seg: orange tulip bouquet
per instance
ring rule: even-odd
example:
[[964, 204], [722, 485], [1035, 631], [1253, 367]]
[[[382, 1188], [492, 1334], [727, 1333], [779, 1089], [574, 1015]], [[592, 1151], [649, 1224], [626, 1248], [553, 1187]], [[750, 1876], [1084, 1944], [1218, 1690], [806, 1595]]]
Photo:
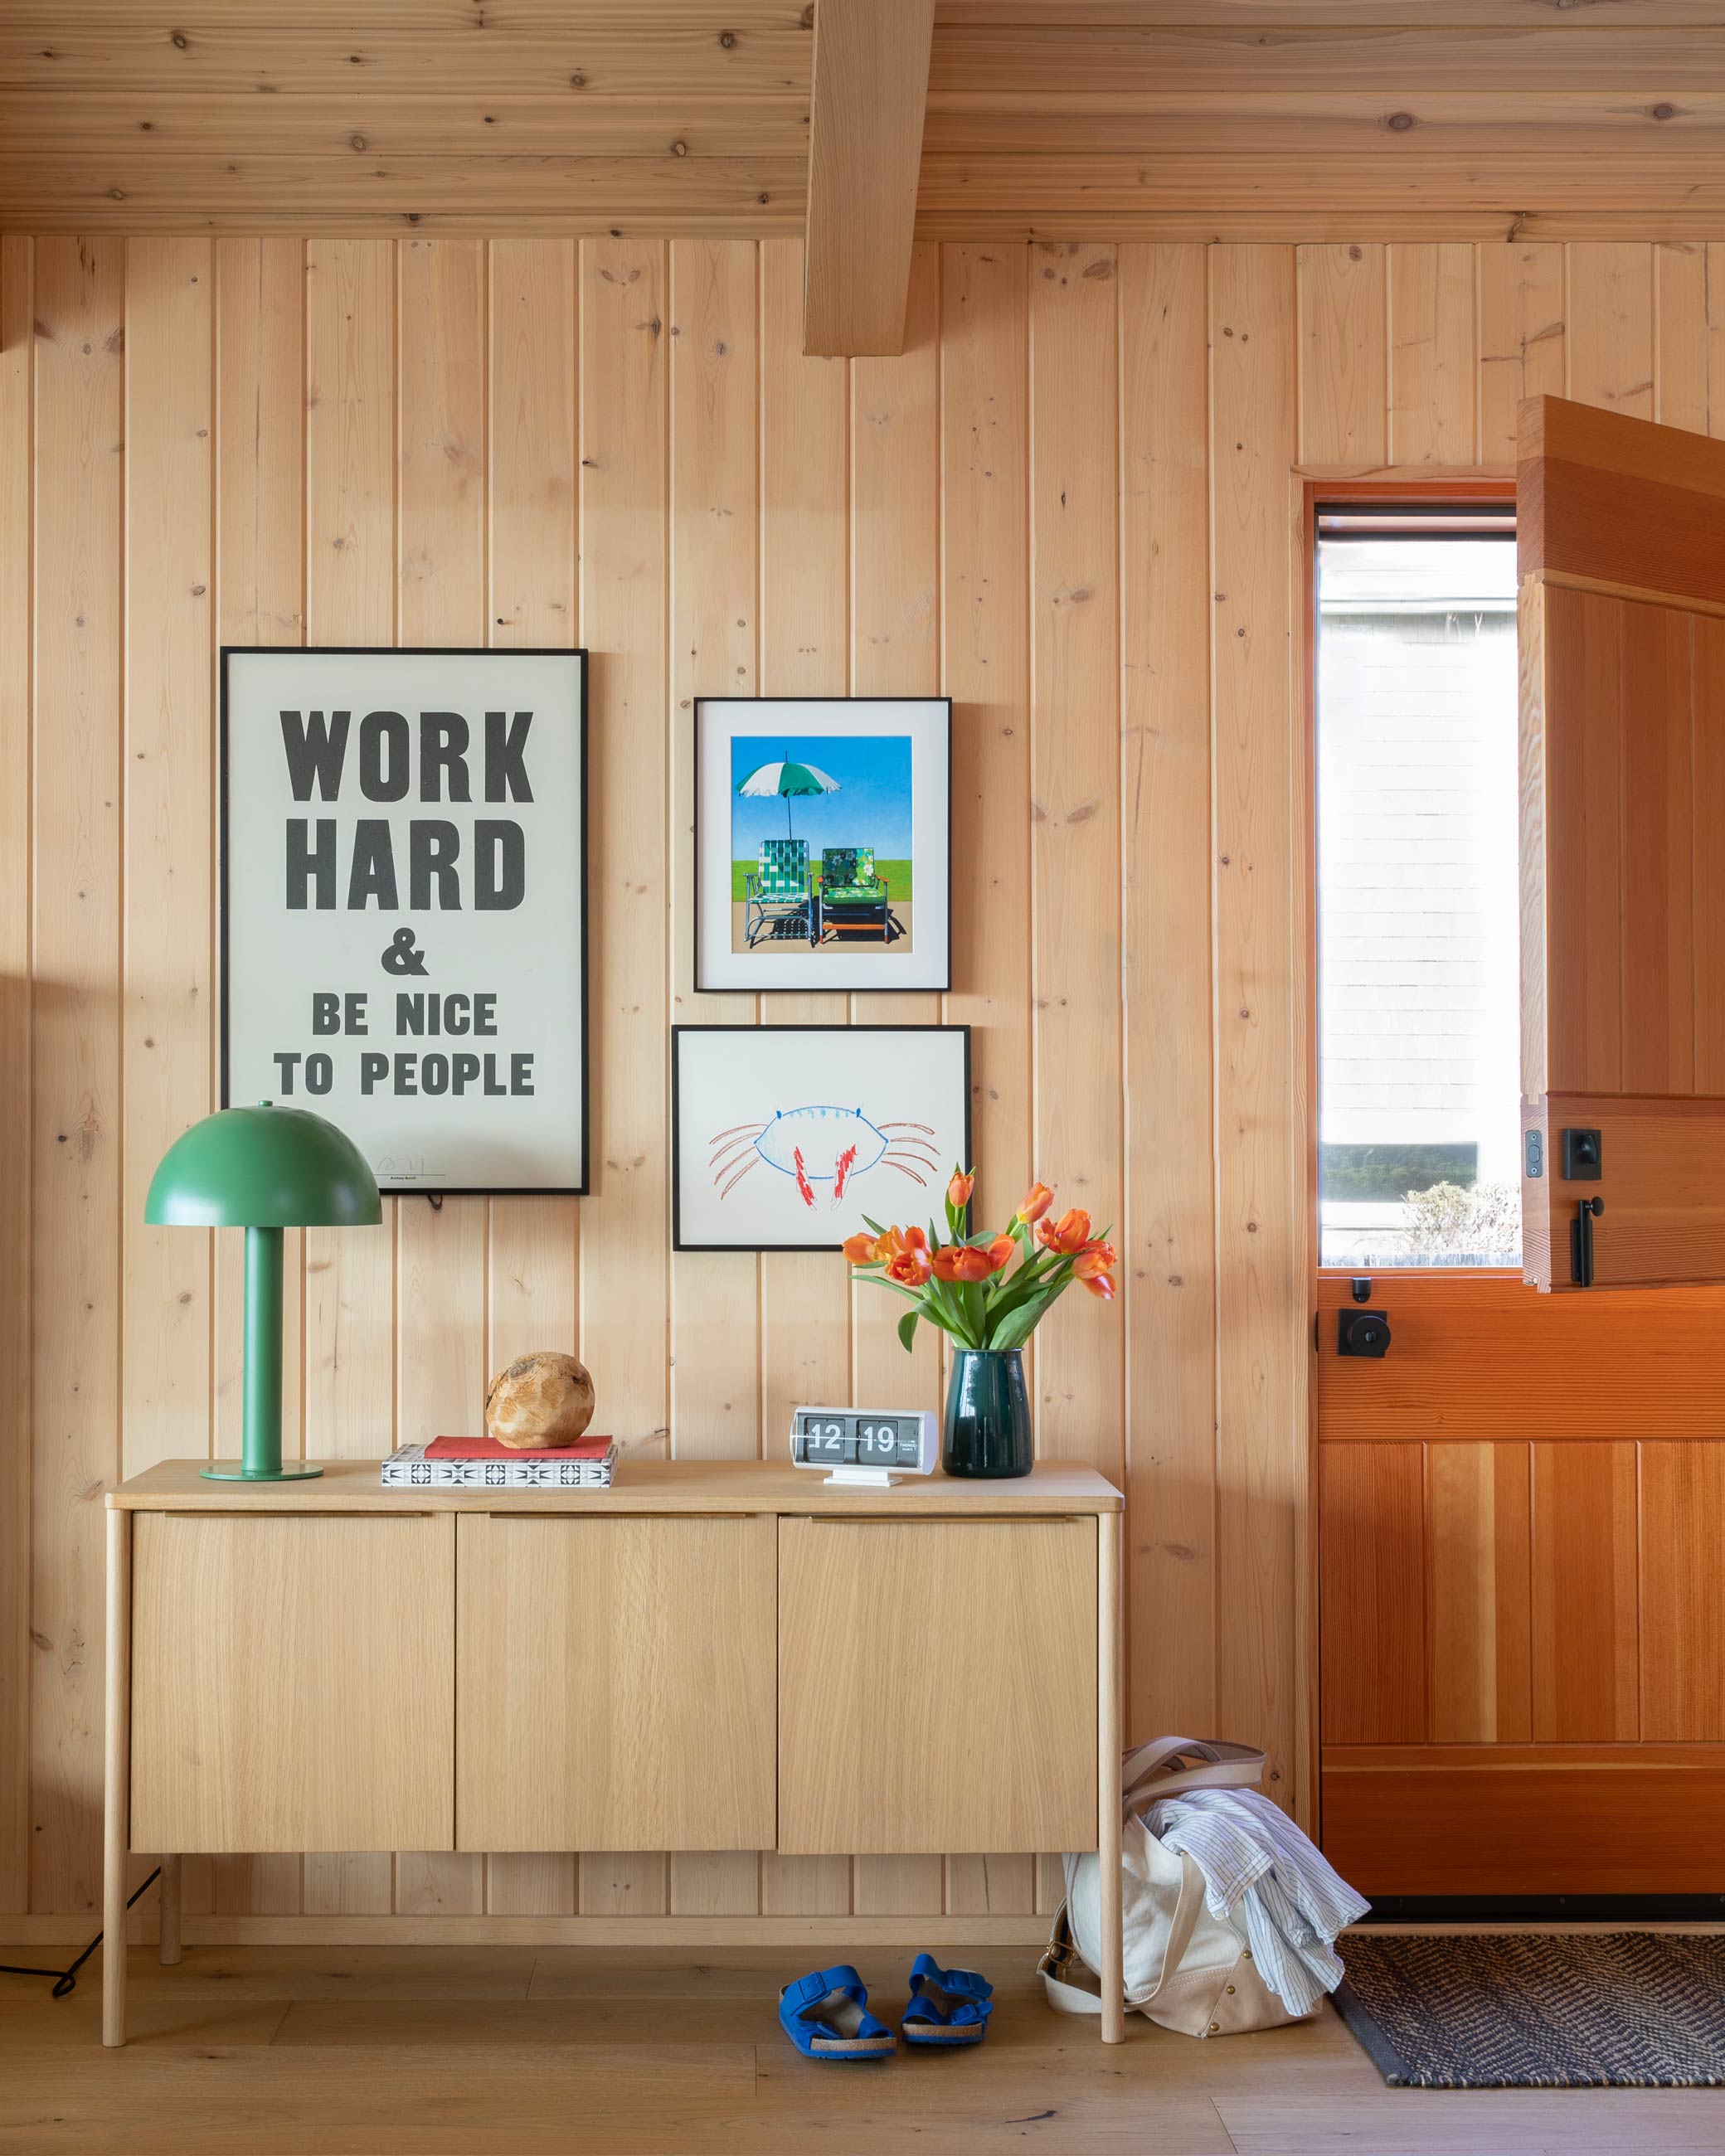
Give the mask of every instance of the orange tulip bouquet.
[[936, 1229], [883, 1227], [873, 1221], [842, 1246], [855, 1275], [876, 1281], [911, 1304], [898, 1324], [900, 1341], [909, 1352], [920, 1319], [946, 1332], [956, 1344], [944, 1433], [943, 1462], [947, 1472], [995, 1477], [1029, 1473], [1033, 1451], [1020, 1349], [1048, 1310], [1075, 1281], [1104, 1302], [1114, 1299], [1117, 1253], [1104, 1235], [1093, 1235], [1090, 1214], [1076, 1207], [1050, 1219], [1054, 1193], [1044, 1183], [1034, 1184], [1006, 1228], [998, 1233], [968, 1229], [975, 1173], [955, 1168], [945, 1196], [947, 1240]]

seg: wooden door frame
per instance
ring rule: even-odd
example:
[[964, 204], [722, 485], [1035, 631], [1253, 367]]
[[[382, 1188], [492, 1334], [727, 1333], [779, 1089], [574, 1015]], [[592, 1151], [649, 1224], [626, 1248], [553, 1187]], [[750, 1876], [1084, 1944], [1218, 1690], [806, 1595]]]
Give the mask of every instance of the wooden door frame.
[[1294, 465], [1289, 472], [1293, 616], [1297, 627], [1291, 649], [1291, 704], [1296, 731], [1290, 855], [1295, 870], [1292, 981], [1300, 1085], [1294, 1101], [1292, 1137], [1304, 1183], [1300, 1264], [1307, 1381], [1296, 1406], [1304, 1423], [1296, 1499], [1296, 1578], [1295, 1656], [1305, 1679], [1296, 1690], [1296, 1816], [1316, 1840], [1322, 1826], [1318, 1507], [1317, 1342], [1318, 1229], [1318, 1017], [1317, 1004], [1316, 683], [1317, 630], [1315, 522], [1319, 504], [1337, 498], [1423, 505], [1467, 501], [1516, 501], [1516, 472], [1508, 466]]

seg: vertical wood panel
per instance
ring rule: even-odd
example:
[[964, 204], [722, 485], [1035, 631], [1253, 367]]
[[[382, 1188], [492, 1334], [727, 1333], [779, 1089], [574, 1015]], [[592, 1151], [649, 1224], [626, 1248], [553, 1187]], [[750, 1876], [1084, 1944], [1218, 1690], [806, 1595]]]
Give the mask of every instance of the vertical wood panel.
[[[694, 989], [694, 705], [697, 695], [753, 695], [759, 621], [759, 333], [757, 250], [750, 242], [675, 241], [671, 248], [671, 762], [675, 793], [671, 856], [672, 1019], [678, 1024], [750, 1024], [757, 1012], [752, 994], [697, 995]], [[678, 1457], [755, 1457], [761, 1444], [760, 1264], [749, 1253], [676, 1252], [671, 1258], [671, 1424]]]
[[[398, 244], [398, 642], [404, 645], [483, 645], [486, 641], [486, 263], [482, 241], [410, 238]], [[398, 1298], [395, 1337], [398, 1425], [403, 1442], [478, 1432], [483, 1425], [489, 1202], [482, 1197], [406, 1197], [396, 1201]], [[394, 1906], [401, 1914], [477, 1914], [484, 1906], [484, 1859], [455, 1852], [403, 1852], [398, 1856]]]
[[1522, 1444], [1441, 1444], [1426, 1447], [1425, 1485], [1426, 1650], [1430, 1742], [1436, 1743], [1527, 1743], [1531, 1737], [1530, 1650], [1529, 1449]]
[[[750, 995], [696, 995], [694, 982], [694, 700], [698, 694], [752, 694], [758, 634], [759, 330], [757, 248], [748, 241], [675, 241], [670, 248], [671, 762], [672, 776], [670, 1004], [675, 1023], [750, 1023], [757, 1006]], [[760, 1260], [745, 1253], [680, 1252], [670, 1257], [670, 1424], [677, 1457], [754, 1457], [760, 1445]], [[759, 1861], [752, 1852], [678, 1852], [670, 1857], [669, 1905], [674, 1914], [747, 1914], [759, 1908]]]
[[[216, 242], [216, 603], [218, 644], [295, 644], [304, 637], [305, 568], [303, 518], [305, 387], [304, 365], [305, 246], [298, 239], [223, 239]], [[213, 1452], [238, 1456], [241, 1441], [244, 1237], [216, 1236]], [[303, 1235], [290, 1229], [285, 1241], [283, 1445], [288, 1454], [303, 1453], [302, 1356]], [[210, 1013], [213, 1059], [218, 1049], [219, 1011]], [[213, 963], [219, 963], [219, 928], [211, 921]], [[219, 1074], [212, 1070], [212, 1099], [215, 1098]]]
[[1701, 837], [1694, 850], [1694, 941], [1695, 1085], [1698, 1093], [1725, 1093], [1725, 853], [1713, 836], [1725, 828], [1725, 619], [1697, 619], [1693, 630], [1693, 828]]
[[100, 1902], [103, 1658], [103, 1492], [120, 1466], [118, 1368], [121, 1158], [120, 865], [124, 263], [120, 241], [49, 239], [37, 244], [35, 315], [37, 470], [35, 524], [33, 1130], [32, 1172], [33, 1291], [32, 1528], [31, 1907], [56, 1912], [91, 1912]]
[[[488, 641], [495, 646], [567, 647], [576, 644], [576, 244], [570, 239], [499, 239], [490, 247], [487, 475], [490, 493]], [[497, 1197], [490, 1200], [485, 1377], [521, 1354], [542, 1349], [578, 1351], [578, 1200], [558, 1197]], [[572, 1914], [576, 1907], [576, 1860], [572, 1852], [494, 1855], [486, 1862], [486, 1907], [497, 1914]]]
[[[1119, 660], [1117, 266], [1113, 248], [1077, 244], [1039, 247], [1031, 254], [1030, 321], [1033, 951], [1035, 1174], [1056, 1188], [1056, 1207], [1087, 1209], [1096, 1232], [1121, 1227], [1122, 1201]], [[1045, 1457], [1082, 1458], [1116, 1481], [1124, 1471], [1122, 1309], [1076, 1291], [1065, 1296], [1037, 1330], [1034, 1373], [1038, 1449]]]
[[1651, 418], [1654, 415], [1654, 333], [1653, 250], [1648, 244], [1587, 243], [1569, 245], [1569, 395], [1579, 401], [1599, 405], [1630, 416]]
[[[768, 241], [759, 249], [761, 409], [759, 506], [762, 557], [760, 689], [764, 695], [843, 696], [848, 681], [849, 362], [804, 356], [801, 349], [803, 248], [797, 241]], [[798, 1402], [848, 1399], [850, 1374], [850, 1291], [842, 1262], [768, 1252], [761, 1256], [762, 1449], [772, 1453], [786, 1442], [792, 1409]], [[768, 1914], [831, 1914], [849, 1912], [851, 1866], [845, 1857], [783, 1857], [769, 1852], [762, 1858], [762, 1908]], [[778, 994], [761, 998], [762, 1017], [767, 1024], [842, 1024], [848, 1014], [842, 993]]]
[[[935, 694], [941, 689], [939, 373], [940, 261], [938, 248], [925, 243], [913, 248], [902, 357], [856, 359], [851, 368], [851, 581], [850, 689], [856, 697]], [[902, 1305], [870, 1282], [853, 1286], [851, 1398], [859, 1404], [897, 1399], [907, 1407], [939, 1409], [942, 1397], [940, 1340], [933, 1328], [920, 1325], [908, 1358], [896, 1337]], [[854, 1023], [922, 1024], [940, 1022], [942, 998], [934, 993], [873, 993], [849, 998]], [[952, 1163], [946, 1163], [925, 1192], [907, 1188], [902, 1204], [911, 1218], [937, 1214]], [[859, 1912], [889, 1905], [859, 1897]], [[933, 1860], [922, 1859], [922, 1877]], [[921, 1907], [919, 1897], [899, 1906]]]
[[1623, 1085], [1631, 1093], [1686, 1093], [1693, 1091], [1694, 1067], [1692, 688], [1692, 617], [1676, 609], [1631, 604], [1623, 608], [1620, 727], [1622, 742], [1620, 819]]
[[31, 1408], [31, 971], [32, 783], [31, 732], [33, 244], [25, 238], [0, 239], [0, 1098], [11, 1105], [0, 1126], [0, 1912], [23, 1913], [29, 1904], [31, 1615], [30, 1476], [33, 1428]]
[[[396, 641], [395, 424], [395, 245], [386, 239], [321, 239], [308, 242], [305, 258], [305, 457], [306, 636], [310, 644], [388, 646]], [[394, 1198], [384, 1199], [382, 1225], [376, 1229], [310, 1229], [305, 1231], [305, 1448], [312, 1456], [367, 1456], [393, 1448]]]
[[212, 1235], [209, 1231], [146, 1227], [142, 1219], [145, 1194], [161, 1154], [210, 1107], [210, 1032], [213, 1009], [208, 931], [212, 900], [211, 701], [213, 248], [207, 240], [135, 239], [127, 247], [125, 776], [122, 1270], [124, 1286], [122, 1351], [126, 1389], [125, 1472], [209, 1448]]
[[1322, 1640], [1322, 1722], [1324, 1741], [1332, 1744], [1419, 1744], [1427, 1737], [1422, 1450], [1419, 1444], [1377, 1443], [1325, 1446], [1320, 1473]]
[[1692, 1443], [1644, 1443], [1640, 1448], [1640, 1736], [1647, 1741], [1716, 1742], [1725, 1739], [1725, 1445]]
[[[973, 1024], [973, 1149], [978, 1173], [979, 1218], [1004, 1218], [1030, 1181], [1029, 1015], [1021, 983], [1029, 937], [1029, 667], [1024, 609], [1029, 563], [1024, 508], [1027, 480], [1027, 250], [978, 245], [944, 248], [941, 271], [942, 598], [941, 608], [945, 688], [953, 699], [952, 798], [957, 841], [953, 865], [952, 991], [944, 1001], [947, 1020]], [[952, 1856], [947, 1861], [946, 1905], [953, 1913], [1020, 1912], [1034, 1906], [1033, 1860], [1014, 1855]]]
[[[224, 239], [216, 242], [215, 502], [217, 535], [214, 588], [218, 644], [294, 644], [301, 639], [304, 624], [304, 244], [299, 240]], [[187, 1858], [182, 1866], [182, 1906], [195, 1910], [207, 1892], [215, 1912], [252, 1914], [291, 1913], [301, 1907], [301, 1863], [297, 1855]], [[216, 1242], [212, 1452], [237, 1456], [241, 1445], [244, 1236], [218, 1234]], [[303, 1234], [290, 1229], [285, 1235], [284, 1271], [283, 1445], [288, 1454], [303, 1452], [302, 1356]], [[217, 1098], [219, 1012], [209, 1010], [212, 1099]], [[211, 919], [212, 963], [219, 963], [219, 926]]]
[[1633, 1741], [1639, 1734], [1635, 1445], [1632, 1444], [1574, 1443], [1533, 1446], [1532, 1553], [1532, 1733], [1535, 1743]]
[[[762, 695], [842, 696], [848, 683], [849, 362], [803, 356], [801, 348], [803, 249], [799, 242], [769, 241], [760, 247], [761, 467], [759, 489], [762, 557], [760, 689]], [[761, 1256], [762, 1446], [770, 1451], [784, 1443], [795, 1404], [848, 1399], [850, 1382], [850, 1292], [843, 1264], [812, 1262], [794, 1255], [768, 1253]], [[843, 1024], [849, 1001], [842, 993], [780, 993], [762, 996], [763, 1022], [792, 1024]]]
[[1586, 846], [1548, 849], [1544, 965], [1548, 1013], [1547, 1089], [1620, 1090], [1624, 1040], [1619, 916], [1621, 777], [1619, 692], [1624, 607], [1619, 601], [1548, 586], [1544, 592], [1545, 706], [1570, 714], [1570, 725], [1546, 737], [1547, 812], [1554, 826], [1588, 834]]
[[1378, 243], [1302, 246], [1297, 249], [1300, 336], [1300, 459], [1311, 465], [1381, 465], [1387, 456], [1385, 248]]
[[1702, 240], [1662, 243], [1655, 249], [1656, 325], [1655, 417], [1662, 423], [1706, 434], [1725, 429], [1725, 295], [1714, 291], [1713, 275], [1725, 269], [1725, 256]]
[[1030, 1026], [1022, 974], [1030, 934], [1029, 663], [1024, 603], [1029, 571], [1024, 504], [1027, 480], [1027, 254], [1025, 249], [963, 245], [943, 249], [942, 353], [944, 686], [953, 699], [953, 989], [945, 1001], [947, 1021], [973, 1024], [973, 1145], [979, 1175], [979, 1217], [1004, 1218], [1031, 1181]]
[[1461, 244], [1393, 244], [1387, 249], [1389, 318], [1389, 459], [1398, 465], [1466, 466], [1475, 462], [1475, 251]]
[[[851, 527], [850, 690], [856, 696], [932, 694], [940, 687], [939, 449], [940, 253], [933, 244], [920, 244], [912, 251], [903, 354], [898, 358], [859, 358], [851, 365]], [[851, 1398], [858, 1404], [896, 1400], [909, 1407], [939, 1409], [942, 1357], [934, 1328], [918, 1326], [914, 1353], [907, 1358], [896, 1337], [901, 1304], [871, 1282], [853, 1286]], [[859, 1913], [939, 1913], [944, 1903], [943, 1860], [937, 1856], [859, 1856], [853, 1866], [852, 1907]], [[851, 1016], [856, 1023], [917, 1024], [939, 1022], [939, 995], [900, 993], [851, 996]], [[937, 1210], [950, 1163], [944, 1163], [926, 1193], [912, 1194], [922, 1218]]]
[[1298, 797], [1289, 666], [1291, 626], [1286, 474], [1294, 459], [1294, 269], [1285, 247], [1218, 247], [1212, 254], [1212, 521], [1218, 1210], [1218, 1725], [1252, 1729], [1269, 1752], [1266, 1791], [1296, 1810], [1304, 1801], [1305, 1763], [1296, 1743], [1297, 1700], [1305, 1681], [1295, 1656], [1296, 1520], [1302, 1491], [1307, 1430], [1305, 1177], [1296, 1100], [1305, 1083], [1306, 1012], [1294, 1009], [1296, 870], [1287, 803]]
[[[305, 255], [305, 511], [307, 642], [388, 646], [397, 641], [396, 424], [396, 267], [394, 244], [385, 239], [308, 241]], [[394, 1388], [396, 1199], [385, 1198], [382, 1226], [370, 1229], [309, 1229], [305, 1231], [304, 1374], [305, 1450], [313, 1456], [366, 1456], [389, 1451], [398, 1439]], [[308, 1914], [386, 1913], [393, 1905], [393, 1861], [387, 1852], [310, 1854], [304, 1861], [304, 1903]]]
[[1127, 1502], [1140, 1532], [1129, 1595], [1127, 1738], [1215, 1727], [1215, 1281], [1211, 979], [1211, 908], [1207, 261], [1201, 247], [1127, 247], [1121, 250], [1122, 383], [1122, 808], [1125, 1024]]
[[[581, 1334], [603, 1417], [624, 1450], [661, 1455], [668, 1440], [668, 1058], [667, 459], [666, 250], [662, 241], [585, 239], [580, 254], [580, 611], [592, 670], [588, 898], [592, 968], [592, 1195], [583, 1202]], [[661, 1912], [665, 1906], [665, 1862], [661, 1856], [588, 1852], [579, 1861], [580, 1908], [593, 1913]]]
[[[125, 680], [122, 752], [122, 1176], [120, 1224], [123, 1472], [135, 1474], [161, 1459], [211, 1450], [213, 1246], [219, 1240], [243, 1248], [243, 1235], [146, 1226], [141, 1215], [151, 1177], [166, 1148], [213, 1105], [212, 797], [213, 439], [213, 249], [208, 241], [137, 239], [126, 244]], [[195, 1910], [213, 1901], [215, 1866], [194, 1857], [184, 1887]]]
[[1481, 244], [1477, 250], [1479, 365], [1479, 453], [1481, 463], [1512, 467], [1517, 459], [1517, 408], [1526, 396], [1565, 393], [1568, 371], [1564, 249], [1559, 244], [1514, 243]]
[[[760, 689], [764, 695], [844, 696], [848, 684], [849, 362], [803, 356], [801, 348], [803, 249], [796, 241], [771, 241], [760, 247], [761, 464], [759, 489], [762, 557]], [[844, 1267], [770, 1252], [761, 1256], [763, 1447], [770, 1451], [784, 1442], [796, 1403], [847, 1399], [850, 1382], [850, 1299]], [[843, 1024], [849, 1001], [842, 993], [773, 993], [761, 997], [763, 1022], [792, 1024]]]

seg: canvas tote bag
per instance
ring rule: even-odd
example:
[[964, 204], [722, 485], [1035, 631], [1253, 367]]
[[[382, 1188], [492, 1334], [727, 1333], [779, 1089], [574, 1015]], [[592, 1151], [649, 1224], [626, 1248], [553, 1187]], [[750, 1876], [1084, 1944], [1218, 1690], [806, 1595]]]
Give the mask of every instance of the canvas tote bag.
[[[1276, 2027], [1297, 2020], [1259, 1975], [1241, 1927], [1208, 1911], [1204, 1874], [1194, 1858], [1167, 1851], [1139, 1816], [1160, 1798], [1197, 1788], [1255, 1787], [1266, 1765], [1264, 1752], [1241, 1744], [1169, 1737], [1153, 1741], [1126, 1755], [1122, 1765], [1122, 1915], [1124, 2003], [1164, 2027], [1199, 2037]], [[1092, 1852], [1064, 1857], [1066, 1897], [1040, 1968], [1050, 2006], [1071, 2014], [1100, 2014], [1101, 1926], [1098, 1855]]]

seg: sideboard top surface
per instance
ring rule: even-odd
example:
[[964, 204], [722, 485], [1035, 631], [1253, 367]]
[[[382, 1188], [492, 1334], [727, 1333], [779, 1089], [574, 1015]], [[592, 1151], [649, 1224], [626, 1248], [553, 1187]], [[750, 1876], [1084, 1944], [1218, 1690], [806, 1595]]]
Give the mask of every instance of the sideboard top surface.
[[540, 1490], [475, 1487], [384, 1488], [379, 1482], [379, 1460], [325, 1460], [321, 1478], [275, 1483], [213, 1481], [202, 1477], [200, 1460], [163, 1460], [107, 1492], [110, 1509], [284, 1513], [469, 1512], [622, 1514], [646, 1513], [1020, 1517], [1116, 1512], [1122, 1507], [1122, 1494], [1093, 1469], [1060, 1461], [1040, 1462], [1028, 1476], [1006, 1481], [974, 1481], [937, 1475], [903, 1479], [888, 1490], [828, 1484], [819, 1471], [795, 1469], [786, 1461], [624, 1460], [608, 1488]]

